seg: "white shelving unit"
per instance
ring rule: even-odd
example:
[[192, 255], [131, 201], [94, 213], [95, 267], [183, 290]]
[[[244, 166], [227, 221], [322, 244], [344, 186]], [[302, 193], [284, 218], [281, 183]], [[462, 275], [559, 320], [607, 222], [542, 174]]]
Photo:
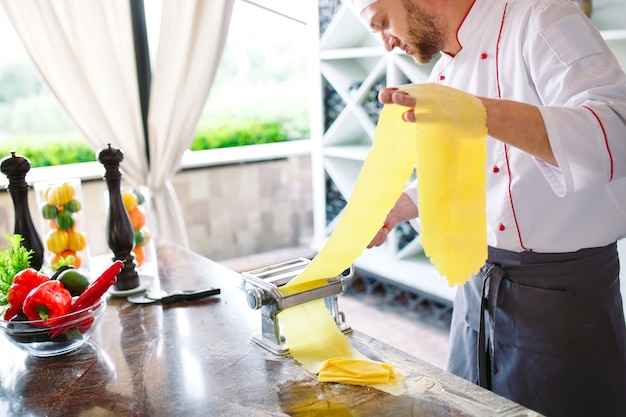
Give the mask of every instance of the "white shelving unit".
[[[315, 221], [314, 247], [320, 250], [341, 215], [341, 211], [330, 213], [327, 209], [327, 196], [330, 188], [346, 202], [350, 198], [365, 158], [371, 146], [380, 108], [375, 96], [382, 85], [394, 85], [425, 82], [432, 66], [418, 66], [410, 57], [386, 52], [378, 35], [373, 34], [351, 6], [349, 1], [344, 0], [323, 32], [314, 31], [314, 47], [318, 52], [319, 74], [315, 80], [317, 90], [313, 94], [315, 110], [322, 103], [321, 111], [312, 116], [313, 168], [316, 179], [314, 189], [316, 202], [314, 211]], [[364, 275], [384, 281], [436, 301], [450, 304], [455, 291], [437, 272], [424, 255], [418, 235], [409, 235], [409, 241], [395, 232], [382, 247], [365, 251], [355, 262], [356, 269]], [[331, 1], [319, 1], [320, 6], [338, 4]], [[330, 109], [329, 93], [332, 97], [334, 109]]]

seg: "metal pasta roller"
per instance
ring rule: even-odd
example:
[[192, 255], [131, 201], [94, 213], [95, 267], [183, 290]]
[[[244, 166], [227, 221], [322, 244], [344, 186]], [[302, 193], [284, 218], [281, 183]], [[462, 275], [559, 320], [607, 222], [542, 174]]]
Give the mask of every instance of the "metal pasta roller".
[[297, 259], [242, 273], [243, 285], [249, 307], [254, 310], [261, 310], [261, 332], [252, 336], [252, 341], [273, 353], [277, 355], [284, 355], [289, 352], [276, 317], [282, 310], [314, 300], [323, 298], [326, 306], [338, 327], [345, 334], [352, 333], [352, 328], [346, 324], [344, 314], [338, 309], [338, 296], [344, 293], [347, 289], [348, 281], [353, 275], [354, 271], [352, 266], [339, 275], [329, 278], [322, 278], [313, 285], [317, 288], [299, 290], [297, 285], [281, 291], [282, 287], [294, 279], [308, 266], [311, 261], [304, 258]]

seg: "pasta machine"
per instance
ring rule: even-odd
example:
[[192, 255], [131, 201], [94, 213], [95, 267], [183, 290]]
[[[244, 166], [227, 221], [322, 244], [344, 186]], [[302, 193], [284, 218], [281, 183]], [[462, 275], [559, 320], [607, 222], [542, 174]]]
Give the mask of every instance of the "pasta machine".
[[352, 332], [351, 327], [347, 325], [344, 314], [338, 309], [338, 296], [344, 293], [347, 289], [348, 281], [354, 274], [353, 265], [335, 277], [324, 278], [307, 283], [306, 287], [299, 284], [281, 288], [294, 279], [312, 262], [304, 257], [293, 260], [242, 273], [243, 281], [242, 289], [245, 290], [247, 303], [252, 310], [261, 310], [261, 332], [253, 335], [251, 340], [276, 355], [284, 355], [288, 353], [288, 347], [282, 334], [277, 315], [284, 309], [318, 299], [324, 299], [325, 305], [338, 327], [345, 335]]

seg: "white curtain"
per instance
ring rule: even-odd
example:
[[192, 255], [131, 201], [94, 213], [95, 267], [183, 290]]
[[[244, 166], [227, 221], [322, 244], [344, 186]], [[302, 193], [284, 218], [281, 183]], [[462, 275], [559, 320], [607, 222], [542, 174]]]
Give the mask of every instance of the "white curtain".
[[152, 193], [154, 236], [160, 241], [169, 241], [189, 247], [183, 218], [170, 180], [177, 170], [183, 153], [190, 145], [196, 125], [216, 71], [226, 38], [234, 0], [163, 0], [162, 22], [149, 109], [149, 143], [151, 168], [148, 164], [142, 124], [134, 51], [129, 0], [0, 0], [15, 29], [43, 78], [93, 149], [102, 149], [108, 144], [123, 149], [125, 158], [122, 167], [125, 180], [134, 185], [147, 185]]
[[181, 212], [178, 206], [176, 195], [170, 180], [180, 166], [181, 157], [191, 144], [197, 123], [214, 78], [227, 36], [234, 0], [164, 0], [158, 51], [152, 81], [148, 119], [148, 129], [150, 140], [150, 155], [151, 167], [146, 183], [153, 193], [153, 206], [157, 212], [157, 230], [161, 239], [188, 244]]
[[107, 144], [123, 149], [125, 157], [123, 164], [124, 175], [132, 182], [140, 182], [148, 173], [138, 91], [129, 0], [0, 0], [8, 16], [31, 58], [47, 84], [83, 136], [95, 150], [105, 148]]

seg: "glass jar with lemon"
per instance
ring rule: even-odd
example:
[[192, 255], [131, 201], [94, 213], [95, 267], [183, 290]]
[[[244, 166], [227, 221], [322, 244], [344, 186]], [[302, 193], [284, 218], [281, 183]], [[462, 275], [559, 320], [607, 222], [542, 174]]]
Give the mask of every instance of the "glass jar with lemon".
[[45, 251], [44, 258], [44, 265], [54, 265], [62, 261], [89, 272], [89, 252], [85, 230], [82, 191], [80, 179], [66, 179], [58, 181], [34, 183], [35, 196], [41, 220], [42, 236]]
[[121, 193], [124, 207], [129, 217], [134, 233], [134, 244], [133, 251], [138, 270], [141, 274], [150, 275], [156, 274], [156, 257], [155, 248], [151, 238], [149, 222], [150, 212], [150, 199], [149, 190], [147, 187], [140, 186], [132, 188], [123, 188]]

